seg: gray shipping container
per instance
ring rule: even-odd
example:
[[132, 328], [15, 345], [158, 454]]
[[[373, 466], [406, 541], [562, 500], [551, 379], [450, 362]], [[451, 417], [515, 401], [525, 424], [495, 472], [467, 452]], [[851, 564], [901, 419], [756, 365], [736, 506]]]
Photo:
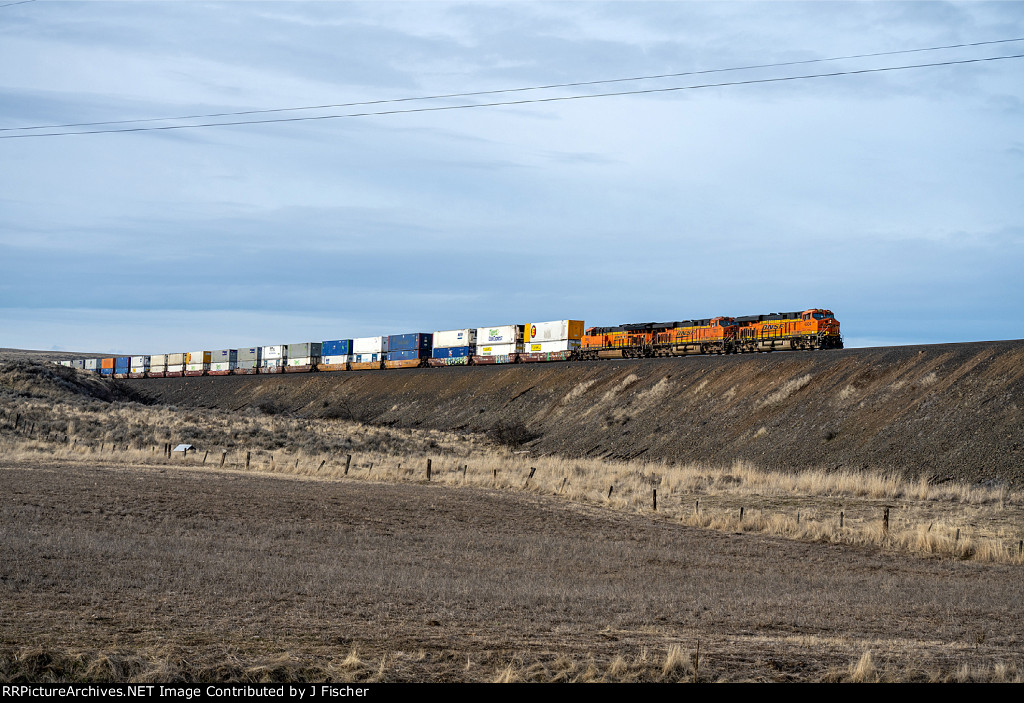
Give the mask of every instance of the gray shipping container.
[[[258, 363], [262, 357], [262, 347], [256, 347], [254, 348], [241, 348], [237, 350], [237, 360], [239, 363], [252, 361]], [[244, 368], [253, 368], [252, 366]]]
[[321, 357], [322, 342], [310, 342], [308, 343], [291, 344], [286, 345], [287, 349], [287, 359], [302, 358]]

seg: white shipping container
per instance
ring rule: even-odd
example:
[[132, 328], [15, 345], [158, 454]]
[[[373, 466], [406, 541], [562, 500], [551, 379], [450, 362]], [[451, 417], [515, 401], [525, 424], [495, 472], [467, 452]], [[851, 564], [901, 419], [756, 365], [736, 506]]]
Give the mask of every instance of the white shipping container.
[[286, 365], [284, 358], [268, 358], [264, 357], [261, 364], [262, 367], [271, 368], [281, 367]]
[[166, 355], [166, 362], [167, 366], [179, 366], [184, 365], [187, 361], [185, 353], [175, 353]]
[[359, 338], [353, 339], [352, 346], [353, 354], [380, 354], [388, 351], [388, 337], [369, 337], [365, 338]]
[[559, 320], [557, 321], [528, 323], [526, 327], [524, 342], [544, 342], [571, 339], [580, 339], [583, 332], [583, 321]]
[[556, 352], [579, 349], [581, 345], [581, 340], [561, 340], [550, 342], [531, 342], [523, 345], [523, 351], [526, 353], [543, 353]]
[[211, 363], [209, 369], [212, 371], [229, 371], [234, 370], [237, 366], [236, 362], [227, 361], [225, 362], [215, 362]]
[[[267, 361], [274, 360], [283, 360], [285, 357], [285, 345], [262, 346], [262, 359]], [[278, 366], [284, 364], [263, 364], [266, 366]]]
[[151, 373], [163, 373], [167, 371], [167, 367], [164, 365], [157, 365], [159, 366], [149, 365], [151, 366], [146, 370]]
[[168, 355], [164, 354], [159, 355], [151, 355], [149, 364], [151, 367], [156, 366], [166, 366], [167, 362]]
[[484, 345], [478, 344], [476, 354], [482, 356], [493, 356], [506, 355], [523, 352], [523, 344], [502, 344]]
[[433, 348], [443, 348], [473, 346], [476, 344], [477, 331], [474, 327], [469, 329], [464, 329], [441, 331], [437, 331], [433, 333]]
[[152, 368], [148, 365], [143, 366], [134, 366], [130, 367], [130, 373], [144, 373]]
[[95, 370], [99, 368], [99, 359], [86, 359], [84, 368], [88, 370]]
[[148, 367], [151, 363], [151, 356], [131, 356], [130, 359], [130, 365], [133, 367]]
[[185, 370], [185, 366], [182, 364], [178, 364], [174, 365], [168, 364], [166, 368], [167, 373], [171, 373], [176, 372], [180, 373]]
[[317, 362], [318, 357], [300, 357], [296, 358], [289, 358], [287, 361], [287, 366], [294, 367], [311, 365]]
[[322, 357], [322, 363], [331, 365], [338, 364], [343, 364], [348, 363], [352, 360], [350, 355], [336, 355], [334, 356], [326, 356]]
[[495, 345], [514, 344], [522, 341], [522, 325], [504, 325], [476, 329], [476, 342], [477, 346], [486, 346]]
[[186, 370], [191, 371], [195, 371], [208, 370], [210, 365], [207, 363], [190, 363], [185, 366]]
[[187, 352], [185, 360], [187, 364], [199, 364], [204, 363], [208, 364], [210, 362], [211, 352], [209, 351], [196, 351], [192, 352]]

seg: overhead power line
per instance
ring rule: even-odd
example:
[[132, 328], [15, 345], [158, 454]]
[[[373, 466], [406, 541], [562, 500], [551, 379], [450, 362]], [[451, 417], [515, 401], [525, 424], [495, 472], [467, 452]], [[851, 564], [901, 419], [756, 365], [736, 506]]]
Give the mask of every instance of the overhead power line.
[[145, 123], [278, 113], [390, 104], [430, 100], [460, 98], [588, 86], [661, 79], [770, 68], [777, 68], [828, 62], [926, 52], [1020, 42], [1024, 41], [1022, 37], [977, 42], [831, 57], [710, 69], [599, 80], [571, 82], [512, 88], [354, 102], [211, 113], [153, 118], [55, 124], [22, 127], [0, 128], [0, 132], [23, 131]]
[[99, 130], [0, 135], [0, 139], [21, 139], [28, 138], [175, 130], [228, 126], [297, 122], [401, 114], [431, 112], [569, 101], [633, 95], [662, 93], [711, 88], [776, 83], [811, 79], [896, 71], [1024, 58], [1024, 54], [1011, 55], [898, 66], [882, 67], [824, 73], [683, 86], [634, 90], [570, 96], [562, 96], [470, 104], [420, 107], [380, 111], [267, 119], [263, 120], [245, 120], [191, 124], [137, 127]]
[[37, 0], [20, 0], [16, 2], [12, 2], [0, 5], [0, 9], [16, 5], [31, 3]]

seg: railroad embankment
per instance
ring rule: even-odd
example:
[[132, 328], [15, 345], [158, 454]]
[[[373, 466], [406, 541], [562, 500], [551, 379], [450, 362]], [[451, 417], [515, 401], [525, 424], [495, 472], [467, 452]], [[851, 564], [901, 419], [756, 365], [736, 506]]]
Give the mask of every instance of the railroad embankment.
[[706, 357], [403, 370], [135, 380], [123, 382], [161, 404], [234, 410], [256, 407], [264, 412], [351, 419], [374, 424], [485, 433], [530, 453], [725, 464], [738, 459], [780, 471], [812, 467], [893, 469], [938, 480], [997, 481], [1024, 486], [1024, 340], [1012, 341]]

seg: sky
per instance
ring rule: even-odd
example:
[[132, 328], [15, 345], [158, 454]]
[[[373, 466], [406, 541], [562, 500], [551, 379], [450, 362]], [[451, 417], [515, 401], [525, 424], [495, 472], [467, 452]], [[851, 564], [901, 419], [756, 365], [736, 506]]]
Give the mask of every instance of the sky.
[[[823, 59], [1024, 38], [1024, 4], [1013, 2], [413, 2], [126, 2], [37, 0], [0, 8], [0, 347], [133, 354], [242, 347], [563, 319], [584, 319], [588, 326], [825, 308], [835, 311], [848, 347], [1024, 338], [1024, 58], [886, 71], [849, 72], [1024, 54], [1024, 41], [860, 58]], [[692, 75], [428, 100], [414, 98], [681, 73]], [[326, 118], [229, 126], [71, 135], [66, 132], [297, 118]], [[158, 118], [395, 100], [376, 104], [184, 120]], [[75, 128], [22, 128], [126, 120], [150, 121]], [[645, 90], [662, 91], [572, 100], [550, 98]], [[487, 107], [480, 104], [538, 99], [546, 101]]]

